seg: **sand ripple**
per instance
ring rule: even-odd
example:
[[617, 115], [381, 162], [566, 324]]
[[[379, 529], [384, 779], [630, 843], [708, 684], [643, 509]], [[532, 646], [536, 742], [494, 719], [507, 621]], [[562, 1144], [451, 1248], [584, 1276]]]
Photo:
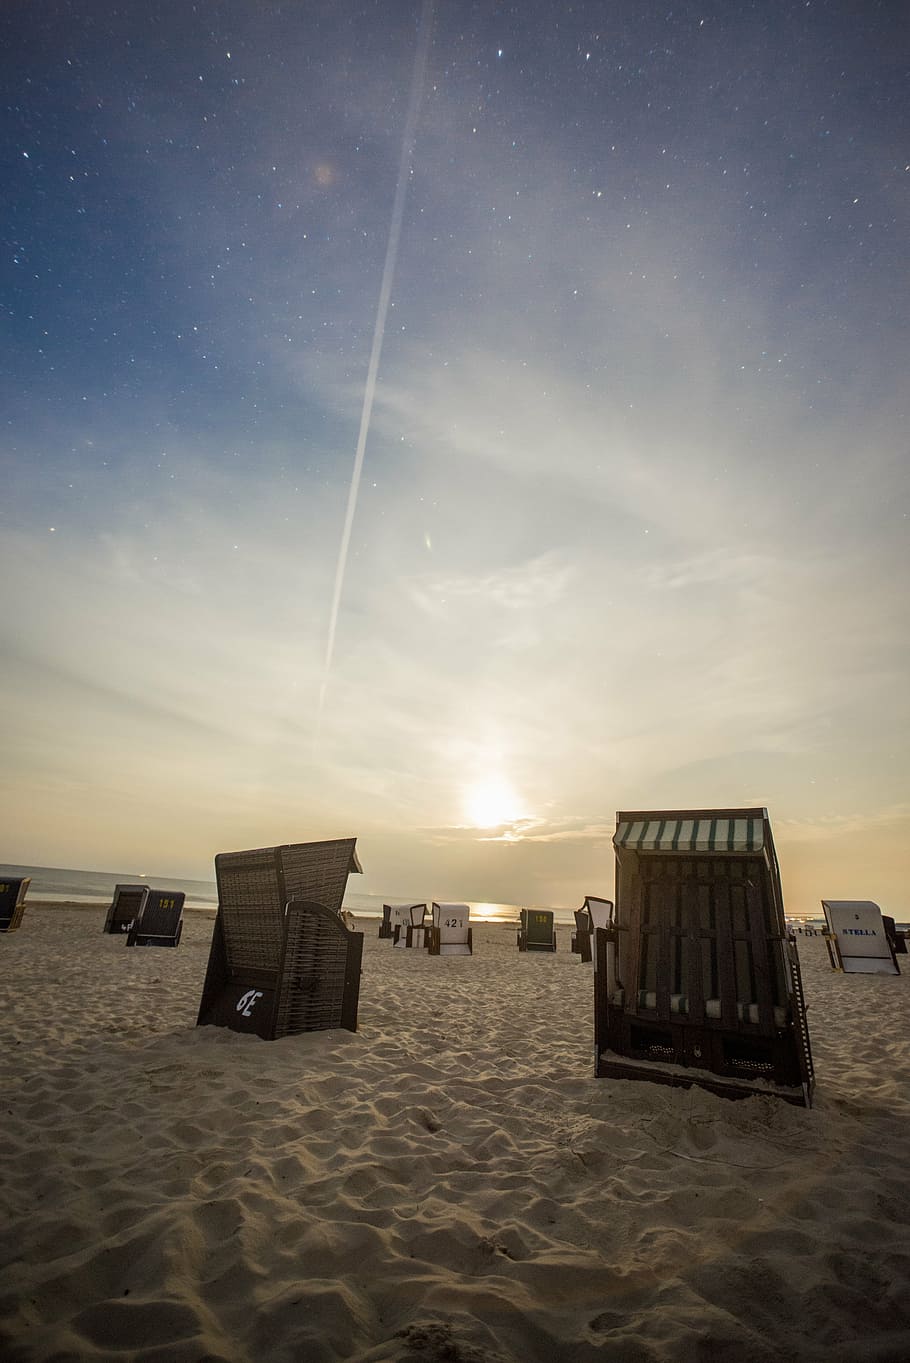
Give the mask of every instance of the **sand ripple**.
[[101, 932], [102, 911], [30, 908], [19, 932], [1, 941], [4, 1044], [0, 1057], [4, 1150], [0, 1349], [5, 1363], [125, 1363], [340, 1363], [498, 1363], [821, 1360], [898, 1362], [910, 1357], [908, 1174], [902, 1156], [910, 1108], [909, 971], [898, 979], [848, 979], [830, 972], [819, 940], [801, 944], [819, 1091], [811, 1113], [762, 1096], [733, 1104], [705, 1093], [593, 1079], [592, 970], [570, 955], [564, 929], [556, 957], [521, 956], [511, 929], [479, 928], [474, 959], [437, 959], [393, 950], [367, 930], [359, 1033], [322, 1033], [270, 1043], [195, 1024], [212, 920], [189, 914], [178, 951], [133, 950]]

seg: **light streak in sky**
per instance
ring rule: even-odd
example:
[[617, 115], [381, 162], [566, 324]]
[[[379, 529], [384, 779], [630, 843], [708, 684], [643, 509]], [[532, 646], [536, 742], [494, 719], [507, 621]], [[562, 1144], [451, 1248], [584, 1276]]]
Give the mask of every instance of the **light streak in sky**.
[[370, 356], [354, 463], [339, 551], [329, 622], [327, 645], [317, 711], [317, 732], [322, 717], [333, 658], [339, 610], [368, 434], [406, 200], [408, 179], [429, 47], [435, 0], [424, 0], [419, 31], [399, 168]]

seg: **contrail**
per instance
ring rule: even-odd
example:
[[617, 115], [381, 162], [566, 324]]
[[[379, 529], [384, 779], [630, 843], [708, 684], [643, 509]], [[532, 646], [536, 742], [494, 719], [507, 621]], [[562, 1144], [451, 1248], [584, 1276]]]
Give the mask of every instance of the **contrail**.
[[410, 96], [386, 253], [383, 271], [354, 463], [336, 570], [325, 659], [318, 703], [317, 732], [321, 721], [333, 656], [337, 624], [352, 528], [356, 507], [374, 396], [407, 193], [407, 184], [429, 46], [435, 0], [424, 0], [419, 31]]

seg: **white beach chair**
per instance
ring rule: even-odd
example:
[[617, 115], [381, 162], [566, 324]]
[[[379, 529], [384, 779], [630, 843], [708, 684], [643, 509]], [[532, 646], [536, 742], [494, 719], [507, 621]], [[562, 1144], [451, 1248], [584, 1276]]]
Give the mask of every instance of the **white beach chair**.
[[868, 973], [898, 975], [900, 971], [892, 945], [887, 934], [880, 907], [872, 901], [843, 901], [821, 900], [827, 927], [825, 939], [832, 968], [848, 973]]
[[444, 903], [432, 902], [432, 924], [429, 934], [428, 952], [433, 955], [472, 955], [472, 931], [469, 920], [470, 916], [470, 906], [465, 903]]
[[426, 912], [426, 902], [383, 905], [384, 910], [389, 908], [389, 921], [392, 928], [393, 946], [397, 948], [415, 948], [424, 946], [424, 923]]

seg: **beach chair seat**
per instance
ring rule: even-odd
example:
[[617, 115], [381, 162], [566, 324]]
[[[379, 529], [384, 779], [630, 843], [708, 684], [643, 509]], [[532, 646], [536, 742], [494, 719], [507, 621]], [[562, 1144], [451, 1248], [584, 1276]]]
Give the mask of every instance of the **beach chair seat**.
[[0, 878], [0, 932], [11, 932], [18, 929], [24, 916], [26, 895], [31, 882], [31, 877]]
[[141, 915], [149, 896], [149, 886], [145, 884], [117, 884], [114, 888], [111, 904], [108, 908], [102, 932], [108, 934], [116, 934], [129, 933]]
[[839, 901], [822, 899], [822, 906], [826, 921], [825, 941], [832, 968], [848, 973], [900, 975], [894, 944], [894, 920], [890, 919], [891, 931], [887, 930], [886, 921], [879, 906], [872, 901]]
[[142, 907], [129, 929], [126, 946], [156, 946], [176, 948], [179, 944], [182, 931], [185, 896], [184, 892], [162, 891], [149, 887]]
[[429, 955], [473, 955], [472, 929], [470, 925], [470, 906], [465, 903], [444, 903], [432, 902], [432, 923], [427, 934], [427, 947]]
[[520, 924], [517, 941], [519, 951], [555, 952], [557, 948], [556, 933], [554, 922], [554, 912], [550, 910], [531, 909], [523, 908], [520, 911]]
[[672, 1085], [697, 1085], [731, 1098], [764, 1092], [810, 1106], [814, 1075], [795, 938], [786, 929], [777, 861], [766, 809], [619, 812], [614, 840], [616, 863], [616, 904], [605, 927], [595, 919], [595, 1028], [596, 1074], [601, 1077], [648, 1079]]
[[356, 1031], [363, 941], [363, 933], [350, 931], [340, 916], [349, 873], [361, 871], [353, 838], [218, 854], [215, 859], [218, 907], [197, 1025], [221, 1025], [270, 1040], [304, 1031], [335, 1027]]
[[402, 949], [418, 945], [423, 945], [422, 932], [415, 935], [414, 929], [423, 929], [427, 908], [427, 904], [423, 903], [402, 903], [383, 906], [384, 912], [387, 907], [390, 911], [393, 946]]

